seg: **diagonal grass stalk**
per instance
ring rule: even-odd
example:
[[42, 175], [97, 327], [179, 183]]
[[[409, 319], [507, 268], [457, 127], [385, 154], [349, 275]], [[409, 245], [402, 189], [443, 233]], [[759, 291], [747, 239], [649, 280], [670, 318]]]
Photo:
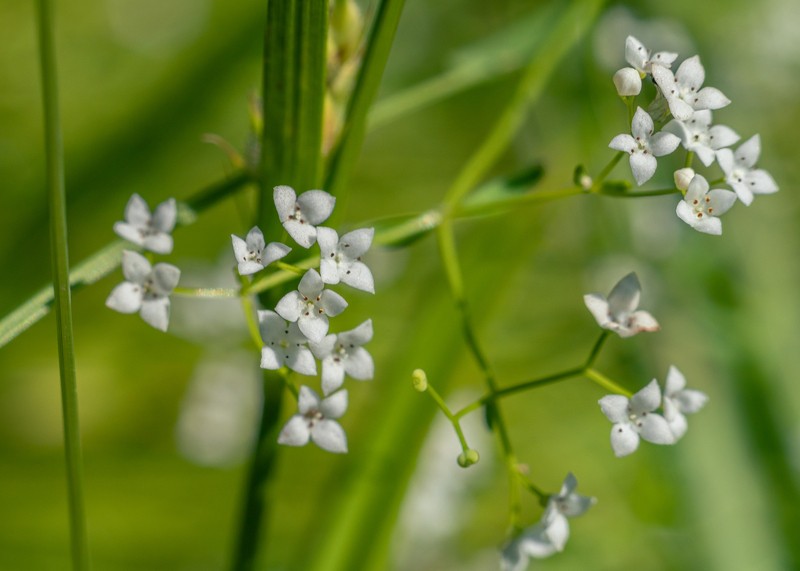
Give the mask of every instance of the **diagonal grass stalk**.
[[39, 0], [37, 4], [39, 40], [45, 132], [46, 178], [50, 216], [51, 260], [54, 284], [64, 438], [68, 494], [72, 566], [75, 571], [89, 570], [89, 557], [83, 494], [82, 456], [80, 439], [77, 386], [73, 333], [67, 235], [67, 228], [63, 149], [58, 100], [56, 61], [56, 53], [54, 42], [53, 6], [51, 0]]

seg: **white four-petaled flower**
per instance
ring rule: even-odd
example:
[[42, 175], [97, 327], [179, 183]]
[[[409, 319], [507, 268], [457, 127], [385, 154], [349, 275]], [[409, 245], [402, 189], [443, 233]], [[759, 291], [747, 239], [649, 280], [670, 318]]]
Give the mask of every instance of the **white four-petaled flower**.
[[685, 415], [695, 413], [704, 407], [708, 400], [708, 396], [703, 392], [686, 388], [686, 380], [682, 373], [675, 367], [671, 366], [666, 377], [662, 405], [665, 417], [676, 441], [684, 435], [688, 427]]
[[624, 134], [616, 135], [609, 144], [610, 148], [630, 154], [630, 164], [633, 175], [638, 185], [641, 185], [653, 176], [657, 167], [657, 161], [655, 157], [663, 156], [671, 153], [676, 150], [680, 143], [680, 139], [672, 133], [661, 132], [654, 134], [654, 123], [649, 114], [638, 107], [632, 120], [631, 131], [632, 135]]
[[357, 380], [372, 380], [374, 373], [374, 365], [371, 355], [361, 346], [371, 340], [373, 335], [372, 322], [370, 318], [352, 330], [326, 336], [318, 343], [311, 343], [310, 347], [315, 356], [322, 361], [322, 392], [327, 395], [339, 389], [343, 383], [346, 374]]
[[628, 36], [626, 40], [625, 55], [626, 61], [642, 75], [651, 74], [655, 67], [660, 67], [669, 68], [678, 56], [677, 53], [661, 51], [653, 54], [638, 40], [632, 36]]
[[760, 135], [755, 135], [743, 143], [735, 152], [728, 149], [717, 150], [717, 160], [725, 175], [727, 184], [731, 186], [741, 201], [746, 205], [751, 204], [755, 194], [770, 194], [778, 191], [778, 187], [771, 175], [763, 169], [753, 169], [760, 155]]
[[288, 321], [297, 323], [301, 332], [311, 341], [317, 343], [321, 341], [328, 332], [329, 324], [328, 316], [332, 317], [341, 313], [348, 305], [342, 296], [335, 292], [324, 289], [324, 284], [318, 272], [313, 269], [309, 269], [300, 280], [297, 291], [288, 292], [277, 304], [275, 310], [279, 315]]
[[312, 353], [306, 345], [307, 339], [300, 331], [296, 323], [288, 323], [273, 311], [265, 310], [259, 310], [258, 315], [260, 333], [264, 344], [261, 357], [261, 369], [276, 370], [284, 366], [304, 375], [317, 375], [316, 363]]
[[163, 263], [156, 264], [153, 268], [147, 259], [137, 252], [125, 250], [122, 254], [122, 270], [126, 280], [114, 288], [106, 301], [106, 306], [122, 313], [139, 313], [143, 320], [152, 326], [162, 331], [166, 331], [168, 326], [170, 309], [169, 295], [178, 283], [180, 276], [180, 270], [171, 264]]
[[292, 238], [300, 245], [309, 249], [317, 239], [317, 231], [316, 226], [324, 221], [331, 215], [335, 202], [335, 198], [327, 192], [320, 190], [310, 190], [303, 193], [298, 197], [292, 187], [282, 185], [274, 188], [273, 198], [282, 225]]
[[684, 121], [673, 119], [664, 127], [665, 131], [671, 132], [680, 137], [683, 147], [689, 151], [694, 152], [705, 166], [710, 166], [715, 158], [715, 151], [719, 150], [734, 144], [739, 140], [740, 136], [728, 127], [721, 125], [712, 125], [712, 114], [710, 110], [697, 111], [688, 119]]
[[347, 441], [345, 432], [336, 419], [340, 418], [346, 411], [348, 403], [347, 390], [339, 391], [321, 400], [316, 392], [306, 386], [300, 386], [298, 398], [298, 413], [291, 417], [282, 429], [278, 438], [278, 443], [291, 446], [304, 446], [311, 441], [324, 450], [336, 453], [347, 453]]
[[701, 87], [705, 79], [705, 72], [698, 56], [694, 56], [682, 62], [675, 73], [663, 66], [653, 66], [652, 71], [653, 77], [660, 89], [669, 106], [670, 111], [675, 119], [684, 121], [689, 119], [695, 111], [720, 109], [730, 104], [730, 100], [718, 89], [711, 87]]
[[641, 287], [636, 274], [632, 272], [620, 280], [612, 289], [607, 299], [601, 294], [597, 293], [585, 294], [584, 300], [587, 307], [601, 327], [615, 332], [621, 337], [629, 337], [643, 331], [657, 331], [660, 327], [657, 321], [649, 312], [637, 309], [640, 297]]
[[722, 234], [722, 224], [718, 217], [728, 211], [736, 201], [736, 193], [723, 189], [709, 189], [709, 184], [702, 175], [696, 174], [690, 183], [683, 200], [678, 203], [676, 210], [678, 217], [698, 231], [709, 234], [718, 235]]
[[374, 294], [374, 282], [371, 272], [361, 259], [371, 245], [374, 234], [374, 228], [359, 229], [348, 233], [339, 238], [335, 230], [320, 226], [317, 230], [317, 240], [320, 247], [320, 274], [324, 283], [335, 284], [342, 282], [354, 288], [369, 292]]
[[232, 243], [235, 256], [238, 263], [238, 271], [240, 275], [247, 275], [255, 273], [263, 269], [271, 263], [286, 256], [292, 249], [280, 242], [272, 242], [266, 245], [262, 231], [256, 226], [251, 229], [244, 240], [235, 235], [231, 235]]
[[616, 456], [621, 457], [631, 454], [638, 448], [640, 437], [655, 444], [673, 444], [675, 439], [666, 419], [661, 415], [654, 412], [661, 403], [661, 392], [657, 381], [653, 379], [648, 385], [633, 395], [630, 399], [621, 395], [607, 395], [598, 401], [602, 411], [609, 420], [614, 424], [611, 431], [611, 446]]
[[147, 204], [138, 194], [134, 193], [129, 200], [125, 209], [125, 222], [115, 222], [113, 229], [121, 237], [150, 251], [161, 254], [168, 254], [172, 252], [173, 246], [173, 239], [170, 234], [174, 228], [177, 216], [176, 202], [173, 197], [158, 205], [152, 215]]

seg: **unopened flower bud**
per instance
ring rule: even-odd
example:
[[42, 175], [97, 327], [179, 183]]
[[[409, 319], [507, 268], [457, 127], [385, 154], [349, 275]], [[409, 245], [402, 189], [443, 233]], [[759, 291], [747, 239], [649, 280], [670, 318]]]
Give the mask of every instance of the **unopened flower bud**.
[[614, 74], [613, 79], [617, 92], [621, 97], [638, 95], [641, 91], [642, 87], [642, 80], [638, 71], [630, 67], [626, 67], [619, 70]]
[[686, 167], [675, 171], [674, 176], [674, 181], [677, 188], [682, 191], [686, 191], [691, 181], [695, 175], [695, 171], [691, 168]]
[[420, 392], [426, 392], [428, 385], [427, 377], [425, 371], [421, 369], [415, 369], [412, 374], [412, 382], [414, 389]]
[[476, 450], [472, 449], [468, 449], [460, 454], [458, 457], [458, 463], [462, 468], [466, 468], [477, 463], [480, 458], [479, 454]]

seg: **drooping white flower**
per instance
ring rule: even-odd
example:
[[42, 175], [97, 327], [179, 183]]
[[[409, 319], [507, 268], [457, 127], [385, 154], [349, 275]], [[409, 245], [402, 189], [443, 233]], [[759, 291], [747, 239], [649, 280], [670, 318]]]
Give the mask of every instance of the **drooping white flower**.
[[316, 375], [317, 371], [313, 355], [306, 345], [307, 339], [300, 331], [296, 323], [288, 323], [273, 311], [261, 310], [258, 313], [259, 328], [263, 343], [260, 368], [275, 370], [285, 366], [303, 375]]
[[665, 418], [654, 412], [659, 406], [661, 402], [661, 392], [657, 382], [654, 378], [648, 385], [633, 395], [630, 399], [621, 395], [607, 395], [598, 401], [602, 411], [609, 420], [614, 424], [611, 431], [611, 446], [616, 456], [621, 457], [631, 454], [638, 448], [640, 437], [647, 441], [657, 444], [673, 444], [675, 439]]
[[374, 280], [371, 272], [361, 259], [371, 245], [374, 234], [374, 228], [359, 229], [348, 233], [339, 238], [335, 230], [320, 226], [317, 230], [317, 238], [320, 248], [320, 274], [324, 283], [335, 284], [342, 282], [354, 288], [369, 292], [374, 294]]
[[675, 73], [663, 66], [656, 66], [651, 69], [654, 78], [669, 106], [670, 111], [675, 119], [684, 121], [689, 119], [695, 111], [720, 109], [730, 104], [730, 100], [718, 89], [711, 87], [701, 87], [705, 79], [705, 72], [698, 56], [694, 56], [682, 62]]
[[175, 198], [171, 198], [158, 205], [152, 215], [147, 204], [138, 194], [134, 193], [127, 203], [124, 214], [125, 222], [116, 222], [113, 227], [116, 234], [125, 239], [150, 251], [161, 254], [168, 254], [172, 252], [173, 246], [173, 239], [170, 234], [176, 225], [177, 211]]
[[292, 238], [300, 245], [306, 248], [312, 247], [317, 238], [317, 231], [316, 226], [324, 221], [331, 215], [335, 202], [335, 197], [322, 190], [310, 190], [303, 193], [298, 197], [292, 187], [282, 185], [274, 188], [273, 198], [282, 225]]
[[326, 335], [319, 343], [310, 343], [311, 352], [322, 362], [322, 385], [323, 393], [327, 395], [340, 388], [343, 383], [346, 374], [357, 380], [371, 380], [374, 375], [374, 365], [372, 356], [361, 346], [371, 340], [373, 335], [372, 322], [370, 318], [352, 330], [335, 334]]
[[632, 272], [620, 280], [612, 289], [607, 299], [602, 294], [596, 293], [586, 294], [584, 298], [585, 304], [596, 320], [600, 327], [615, 332], [623, 338], [632, 336], [642, 331], [650, 332], [659, 330], [660, 326], [653, 316], [649, 312], [642, 310], [637, 310], [641, 292], [641, 288], [637, 275]]
[[695, 413], [702, 409], [708, 401], [708, 396], [699, 390], [686, 389], [686, 381], [684, 376], [676, 367], [671, 366], [666, 377], [662, 405], [664, 412], [664, 417], [667, 421], [676, 441], [686, 433], [688, 425], [685, 415]]
[[715, 158], [715, 151], [719, 150], [734, 144], [740, 139], [739, 135], [728, 127], [720, 125], [712, 125], [712, 114], [710, 110], [701, 110], [694, 112], [690, 118], [684, 121], [674, 119], [665, 126], [664, 130], [673, 133], [679, 137], [684, 148], [695, 153], [705, 166], [710, 166]]
[[238, 271], [240, 275], [247, 275], [255, 273], [263, 269], [271, 263], [286, 256], [292, 249], [280, 242], [272, 242], [266, 245], [262, 231], [255, 225], [248, 233], [244, 240], [233, 234], [231, 236], [234, 253], [238, 264]]
[[717, 160], [725, 175], [727, 184], [731, 186], [741, 201], [746, 205], [751, 205], [755, 194], [770, 194], [778, 191], [778, 186], [772, 177], [766, 170], [753, 168], [758, 160], [760, 153], [760, 135], [755, 135], [746, 141], [734, 152], [729, 149], [722, 149], [717, 152]]
[[292, 446], [304, 446], [311, 441], [324, 450], [335, 453], [347, 453], [347, 441], [345, 432], [341, 426], [336, 420], [345, 414], [348, 403], [348, 396], [346, 390], [339, 391], [321, 400], [317, 393], [306, 386], [301, 386], [299, 391], [298, 404], [298, 413], [291, 417], [281, 430], [277, 443]]
[[651, 74], [654, 67], [659, 67], [670, 68], [672, 63], [677, 59], [677, 53], [663, 51], [652, 54], [650, 50], [647, 50], [643, 44], [633, 36], [626, 37], [625, 57], [627, 62], [643, 76], [647, 74]]
[[619, 96], [623, 97], [630, 96], [636, 96], [641, 92], [642, 86], [642, 79], [640, 73], [635, 69], [628, 67], [618, 70], [613, 77], [613, 82]]
[[310, 341], [317, 343], [323, 340], [329, 329], [329, 316], [333, 317], [341, 313], [348, 305], [342, 296], [333, 291], [324, 289], [324, 284], [319, 274], [313, 269], [309, 269], [299, 283], [297, 291], [289, 292], [277, 304], [275, 310], [280, 316], [290, 322], [297, 322], [300, 330]]
[[649, 114], [638, 107], [633, 117], [631, 129], [632, 135], [624, 134], [616, 135], [609, 144], [609, 148], [630, 153], [630, 165], [635, 180], [640, 186], [652, 177], [657, 167], [656, 157], [664, 156], [675, 151], [680, 143], [680, 139], [672, 133], [661, 132], [654, 134], [654, 123]]
[[142, 319], [150, 325], [162, 331], [166, 331], [168, 326], [170, 309], [169, 295], [178, 283], [180, 276], [180, 270], [171, 264], [159, 263], [154, 266], [143, 256], [137, 252], [125, 250], [122, 254], [122, 270], [126, 280], [114, 288], [106, 301], [106, 306], [116, 311], [127, 314], [139, 312]]
[[698, 231], [709, 234], [718, 235], [722, 234], [722, 225], [718, 217], [728, 211], [736, 201], [736, 193], [723, 189], [709, 189], [709, 184], [702, 175], [696, 174], [690, 183], [683, 200], [678, 203], [676, 210], [678, 217]]
[[573, 474], [569, 473], [564, 480], [560, 492], [549, 497], [546, 510], [538, 523], [526, 530], [507, 545], [503, 550], [501, 556], [501, 569], [509, 571], [523, 571], [527, 566], [530, 558], [544, 558], [563, 550], [569, 535], [569, 524], [567, 518], [583, 514], [596, 502], [595, 498], [576, 494], [577, 480]]

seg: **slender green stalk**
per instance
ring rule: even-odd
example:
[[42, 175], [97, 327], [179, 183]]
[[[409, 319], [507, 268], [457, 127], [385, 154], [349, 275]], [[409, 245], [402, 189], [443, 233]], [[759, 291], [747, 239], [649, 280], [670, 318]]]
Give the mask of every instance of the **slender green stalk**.
[[585, 376], [601, 387], [614, 393], [626, 396], [630, 398], [633, 393], [622, 387], [606, 376], [591, 368], [587, 368], [582, 372]]
[[583, 368], [585, 369], [591, 367], [596, 360], [604, 344], [610, 335], [610, 331], [606, 330], [603, 330], [595, 343], [592, 348]]
[[464, 434], [457, 417], [452, 412], [443, 399], [432, 385], [429, 384], [425, 392], [428, 394], [451, 423], [462, 446], [462, 450], [466, 452], [469, 448], [469, 447]]
[[645, 197], [662, 196], [676, 194], [682, 194], [682, 191], [676, 188], [670, 188], [668, 189], [658, 189], [646, 191], [640, 191], [628, 193], [614, 193], [604, 194], [604, 196], [608, 196], [612, 198], [638, 198]]
[[178, 296], [201, 298], [234, 298], [239, 297], [239, 291], [231, 288], [201, 288], [175, 287], [172, 293]]
[[609, 162], [594, 179], [593, 184], [594, 188], [599, 188], [600, 182], [601, 184], [619, 162], [626, 153], [622, 151], [618, 151], [612, 158]]
[[46, 174], [50, 215], [51, 258], [54, 286], [62, 404], [63, 425], [68, 494], [72, 566], [75, 571], [85, 571], [90, 567], [83, 495], [82, 455], [80, 437], [76, 370], [74, 348], [67, 236], [66, 199], [65, 195], [63, 149], [58, 100], [56, 58], [54, 39], [53, 7], [51, 0], [38, 0], [38, 23], [45, 133]]

